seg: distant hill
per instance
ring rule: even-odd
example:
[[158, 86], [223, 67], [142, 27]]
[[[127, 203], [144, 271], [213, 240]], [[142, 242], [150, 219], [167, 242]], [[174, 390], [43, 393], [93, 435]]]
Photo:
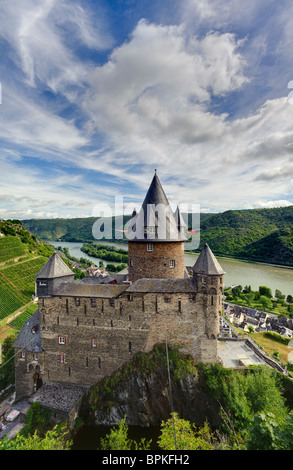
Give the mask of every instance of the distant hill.
[[[293, 206], [289, 207], [266, 209], [231, 210], [215, 214], [201, 214], [200, 221], [200, 245], [198, 251], [202, 249], [204, 243], [208, 243], [211, 248], [216, 255], [227, 256], [254, 261], [293, 266]], [[40, 238], [50, 240], [85, 242], [93, 241], [92, 227], [97, 218], [89, 217], [90, 218], [66, 219], [38, 219], [24, 220], [23, 225]], [[113, 218], [112, 222], [113, 230], [113, 240], [115, 235]], [[128, 220], [130, 216], [125, 216], [124, 223]]]
[[293, 206], [288, 207], [267, 209], [232, 210], [219, 214], [212, 215], [201, 222], [201, 236], [200, 250], [204, 243], [208, 243], [213, 251], [217, 255], [224, 255], [247, 260], [277, 264], [288, 265], [293, 265]]

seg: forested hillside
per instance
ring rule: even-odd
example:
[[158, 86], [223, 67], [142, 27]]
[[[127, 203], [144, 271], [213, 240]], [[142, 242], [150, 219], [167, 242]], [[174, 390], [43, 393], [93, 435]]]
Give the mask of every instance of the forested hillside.
[[[262, 262], [286, 265], [293, 265], [293, 206], [283, 208], [238, 210], [231, 210], [216, 214], [201, 214], [200, 223], [200, 242], [199, 250], [202, 249], [204, 243], [208, 243], [216, 255], [229, 256], [236, 258]], [[92, 228], [97, 218], [91, 217], [90, 218], [68, 219], [35, 219], [23, 221], [23, 225], [36, 235], [43, 239], [52, 240], [83, 242], [93, 241]], [[114, 217], [112, 223], [112, 235], [114, 240], [115, 236]], [[124, 223], [128, 220], [130, 216], [125, 216]]]
[[220, 214], [216, 214], [206, 219], [201, 222], [201, 240], [200, 249], [204, 243], [208, 243], [213, 251], [217, 255], [225, 255], [237, 258], [269, 263], [288, 265], [293, 265], [293, 206], [283, 208], [261, 209], [229, 211]]

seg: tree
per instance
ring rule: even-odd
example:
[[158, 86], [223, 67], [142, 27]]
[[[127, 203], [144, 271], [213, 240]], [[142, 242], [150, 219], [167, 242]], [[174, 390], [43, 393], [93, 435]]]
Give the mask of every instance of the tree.
[[128, 427], [126, 424], [126, 415], [119, 423], [117, 427], [111, 429], [110, 433], [105, 436], [107, 437], [101, 439], [101, 450], [149, 450], [151, 441], [146, 441], [144, 438], [138, 443], [135, 441], [128, 438]]
[[278, 300], [285, 299], [285, 295], [283, 294], [282, 293], [279, 289], [276, 289], [275, 292], [275, 298], [280, 299]]
[[28, 411], [25, 418], [25, 425], [21, 432], [22, 435], [27, 436], [37, 431], [40, 436], [44, 436], [46, 431], [48, 430], [49, 425], [50, 411], [41, 407], [39, 402], [34, 402]]
[[273, 413], [260, 413], [255, 416], [253, 425], [250, 431], [249, 438], [247, 444], [247, 450], [278, 450], [279, 444], [277, 436], [278, 430], [278, 423]]
[[0, 391], [13, 383], [14, 383], [14, 359], [13, 361], [14, 351], [13, 344], [16, 339], [17, 335], [10, 335], [3, 340], [2, 347], [2, 364], [0, 368]]
[[[197, 430], [195, 426], [188, 421], [183, 419], [180, 419], [177, 413], [173, 413], [173, 417], [165, 422], [163, 421], [161, 425], [161, 433], [158, 442], [160, 449], [167, 450], [212, 450], [215, 448], [212, 444], [212, 435], [208, 425], [206, 422], [203, 428]], [[173, 424], [173, 418], [174, 420], [174, 427]]]
[[265, 308], [269, 309], [273, 307], [273, 305], [271, 301], [267, 296], [263, 295], [261, 295], [259, 301], [263, 307], [264, 308]]
[[53, 430], [48, 431], [43, 438], [39, 436], [36, 431], [33, 435], [25, 436], [20, 433], [18, 433], [14, 439], [9, 440], [7, 434], [2, 441], [0, 439], [0, 450], [70, 450], [72, 443], [68, 438], [68, 431], [66, 425], [58, 425], [53, 428]]
[[259, 286], [259, 290], [260, 296], [265, 296], [269, 298], [273, 298], [272, 293], [270, 288], [265, 286]]
[[277, 417], [274, 413], [268, 412], [270, 413], [260, 413], [255, 416], [253, 424], [249, 432], [249, 436], [247, 442], [247, 450], [293, 450], [293, 413], [291, 412], [284, 417]]

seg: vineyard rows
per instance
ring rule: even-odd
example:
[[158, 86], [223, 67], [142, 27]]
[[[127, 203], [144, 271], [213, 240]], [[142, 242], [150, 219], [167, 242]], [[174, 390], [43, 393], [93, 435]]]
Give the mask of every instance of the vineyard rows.
[[23, 245], [20, 240], [16, 237], [8, 236], [3, 237], [5, 238], [0, 238], [0, 263], [4, 262], [11, 259], [21, 256], [25, 254], [25, 250]]
[[9, 315], [22, 306], [29, 302], [32, 296], [35, 292], [35, 275], [41, 270], [47, 259], [43, 257], [39, 257], [23, 262], [19, 263], [0, 269], [0, 319]]
[[11, 326], [19, 330], [20, 330], [27, 319], [37, 310], [38, 306], [37, 304], [31, 304], [30, 306], [26, 308], [24, 312], [23, 312], [19, 315], [11, 322], [10, 323]]

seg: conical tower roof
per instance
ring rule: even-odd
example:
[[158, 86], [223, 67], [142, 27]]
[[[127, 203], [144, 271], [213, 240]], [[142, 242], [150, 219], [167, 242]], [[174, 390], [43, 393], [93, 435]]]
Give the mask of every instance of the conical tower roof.
[[156, 172], [155, 173], [140, 210], [133, 218], [128, 229], [129, 235], [127, 236], [128, 240], [143, 241], [186, 241], [186, 236], [182, 231], [178, 230], [178, 226], [166, 195]]
[[41, 270], [36, 276], [36, 278], [42, 279], [46, 279], [57, 278], [65, 276], [74, 275], [73, 271], [71, 271], [71, 270], [58, 254], [55, 251]]
[[194, 273], [211, 275], [218, 275], [226, 273], [224, 271], [213, 254], [210, 248], [206, 242], [198, 258], [193, 267], [193, 271]]

